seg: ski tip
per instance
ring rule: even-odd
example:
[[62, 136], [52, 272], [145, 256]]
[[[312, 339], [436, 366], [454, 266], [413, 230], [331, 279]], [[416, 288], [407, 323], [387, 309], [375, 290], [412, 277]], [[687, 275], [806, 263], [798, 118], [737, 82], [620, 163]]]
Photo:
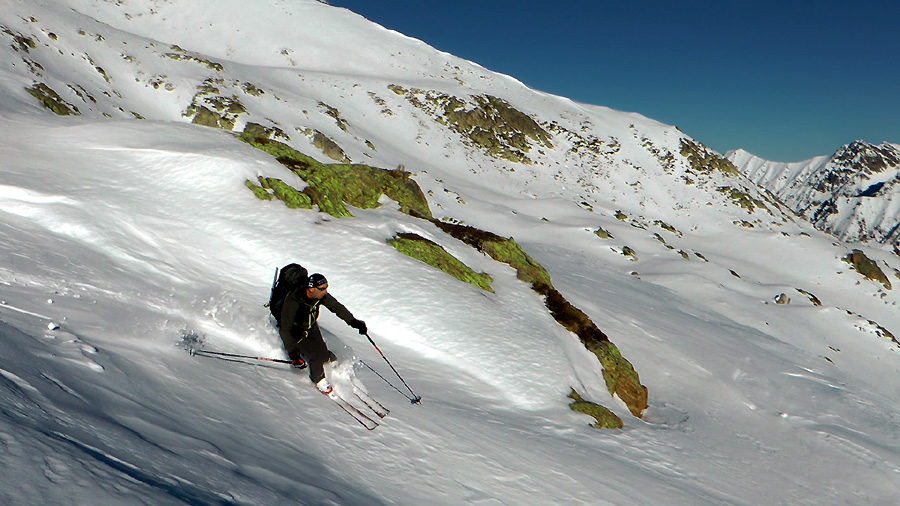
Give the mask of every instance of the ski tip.
[[195, 351], [193, 347], [192, 347], [187, 351], [189, 351], [189, 355], [193, 357], [194, 355], [195, 357]]
[[411, 398], [411, 403], [414, 404], [420, 404], [422, 400], [422, 396], [418, 396], [412, 399]]

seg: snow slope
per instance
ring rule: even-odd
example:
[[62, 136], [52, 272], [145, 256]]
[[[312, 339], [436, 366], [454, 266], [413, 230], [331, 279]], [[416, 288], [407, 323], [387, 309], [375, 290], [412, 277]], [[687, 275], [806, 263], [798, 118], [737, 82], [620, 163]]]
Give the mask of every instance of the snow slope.
[[[883, 331], [900, 329], [896, 292], [864, 279], [839, 259], [858, 246], [895, 278], [896, 258], [878, 249], [840, 243], [766, 200], [770, 212], [737, 206], [725, 186], [763, 202], [766, 196], [739, 176], [694, 170], [682, 154], [684, 133], [646, 118], [550, 96], [317, 1], [213, 2], [102, 1], [26, 2], [2, 0], [0, 64], [0, 394], [0, 502], [7, 504], [674, 504], [896, 504], [900, 498], [900, 392], [898, 343]], [[510, 268], [441, 233], [434, 224], [399, 213], [394, 202], [341, 219], [258, 200], [244, 185], [259, 175], [305, 184], [273, 158], [240, 142], [230, 132], [191, 124], [184, 112], [208, 78], [224, 97], [239, 96], [248, 112], [234, 118], [237, 132], [249, 121], [282, 128], [295, 148], [327, 161], [304, 130], [324, 132], [353, 160], [388, 168], [403, 164], [427, 194], [435, 216], [513, 237], [552, 274], [554, 285], [615, 341], [650, 391], [650, 407], [641, 420], [608, 393], [598, 361], [550, 316], [542, 301]], [[392, 411], [381, 427], [369, 433], [312, 388], [306, 377], [276, 364], [192, 357], [184, 350], [183, 336], [199, 336], [210, 350], [284, 358], [264, 307], [274, 268], [292, 260], [328, 275], [333, 294], [369, 325], [372, 336], [424, 402], [415, 406], [357, 361], [391, 372], [370, 344], [328, 313], [321, 318], [326, 338], [341, 360], [329, 374], [345, 394], [354, 375]], [[387, 87], [392, 84], [462, 96], [495, 95], [551, 126], [553, 146], [529, 150], [530, 165], [491, 157]], [[384, 243], [398, 232], [415, 232], [439, 243], [467, 264], [494, 277], [491, 295], [402, 255]], [[615, 411], [626, 422], [623, 431], [597, 431], [566, 405], [572, 388]], [[56, 117], [24, 90], [42, 81], [82, 113], [80, 117]], [[606, 241], [592, 233], [599, 227], [612, 234]], [[249, 82], [265, 94], [245, 93]], [[784, 292], [791, 304], [773, 303]]]

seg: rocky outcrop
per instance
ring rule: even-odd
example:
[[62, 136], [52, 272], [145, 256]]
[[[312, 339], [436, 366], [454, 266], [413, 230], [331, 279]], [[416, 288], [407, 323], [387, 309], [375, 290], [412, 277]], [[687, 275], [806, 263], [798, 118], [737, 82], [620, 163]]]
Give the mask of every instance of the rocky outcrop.
[[78, 108], [62, 99], [59, 94], [44, 83], [37, 83], [27, 90], [27, 91], [41, 103], [46, 108], [61, 116], [76, 115], [80, 114]]
[[843, 261], [851, 265], [853, 269], [867, 279], [880, 283], [889, 291], [892, 287], [891, 282], [881, 269], [876, 262], [866, 256], [864, 252], [855, 248], [851, 253], [844, 257]]
[[491, 276], [485, 273], [478, 273], [448, 252], [439, 244], [413, 233], [401, 233], [387, 242], [400, 252], [434, 267], [462, 281], [473, 285], [483, 290], [493, 293], [494, 291], [491, 286], [493, 280]]
[[[352, 216], [345, 203], [360, 208], [369, 209], [378, 207], [381, 196], [385, 195], [399, 203], [401, 211], [416, 217], [428, 219], [432, 218], [427, 200], [418, 185], [411, 179], [409, 173], [401, 169], [391, 170], [381, 169], [361, 164], [323, 164], [283, 143], [266, 138], [243, 134], [240, 139], [276, 157], [278, 161], [301, 177], [309, 185], [301, 191], [322, 211], [337, 217], [348, 217]], [[281, 195], [294, 195], [290, 191], [284, 191]], [[277, 191], [273, 188], [276, 197], [283, 200]]]
[[535, 145], [552, 149], [551, 135], [530, 116], [518, 110], [501, 98], [489, 95], [481, 95], [465, 98], [461, 98], [437, 91], [429, 91], [417, 89], [407, 89], [397, 85], [391, 85], [390, 89], [399, 95], [404, 96], [411, 104], [427, 113], [437, 122], [448, 127], [459, 134], [468, 142], [482, 149], [487, 155], [523, 164], [531, 164], [532, 160], [527, 155]]
[[574, 401], [568, 406], [574, 411], [594, 417], [595, 421], [591, 426], [598, 429], [619, 429], [624, 427], [622, 420], [608, 409], [598, 404], [586, 400], [573, 389], [568, 397]]

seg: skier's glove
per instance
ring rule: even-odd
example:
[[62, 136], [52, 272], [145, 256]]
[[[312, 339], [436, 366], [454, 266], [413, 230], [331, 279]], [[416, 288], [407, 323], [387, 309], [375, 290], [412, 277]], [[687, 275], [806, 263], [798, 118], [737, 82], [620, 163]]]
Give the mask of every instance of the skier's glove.
[[353, 328], [358, 330], [359, 334], [363, 335], [367, 333], [367, 327], [364, 321], [355, 319], [348, 324]]
[[289, 353], [289, 358], [291, 359], [291, 363], [292, 367], [301, 369], [306, 367], [306, 363], [301, 356], [299, 351], [296, 350]]

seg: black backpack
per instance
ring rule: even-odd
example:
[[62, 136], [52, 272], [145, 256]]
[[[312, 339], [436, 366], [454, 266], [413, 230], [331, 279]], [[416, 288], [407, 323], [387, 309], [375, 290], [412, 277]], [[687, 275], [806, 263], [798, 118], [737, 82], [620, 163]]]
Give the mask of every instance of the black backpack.
[[275, 280], [272, 286], [269, 302], [266, 306], [269, 307], [271, 314], [275, 317], [276, 323], [279, 321], [285, 297], [291, 292], [299, 287], [304, 286], [308, 283], [308, 273], [307, 269], [296, 263], [291, 263], [276, 271]]

